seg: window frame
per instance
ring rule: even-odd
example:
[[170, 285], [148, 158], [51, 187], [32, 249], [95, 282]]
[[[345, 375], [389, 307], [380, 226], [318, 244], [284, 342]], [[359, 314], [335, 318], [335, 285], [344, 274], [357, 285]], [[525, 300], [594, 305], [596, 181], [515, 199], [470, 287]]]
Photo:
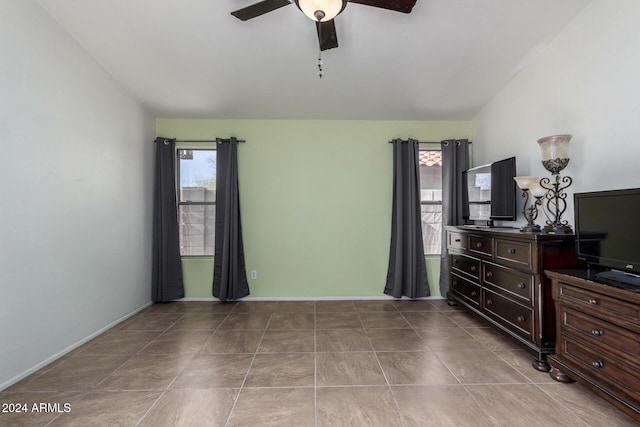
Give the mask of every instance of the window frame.
[[[441, 144], [437, 143], [428, 142], [424, 143], [419, 143], [419, 152], [428, 151], [436, 151], [441, 152]], [[420, 198], [421, 214], [422, 215], [422, 205], [431, 206], [441, 206], [440, 212], [442, 213], [442, 200], [438, 201], [430, 200], [423, 201], [421, 196]], [[440, 249], [440, 253], [426, 253], [426, 248], [423, 248], [425, 257], [437, 257], [441, 256], [442, 250], [442, 246]], [[425, 232], [424, 227], [421, 231], [423, 243], [425, 239]], [[419, 158], [418, 160], [418, 169], [419, 167]], [[420, 184], [423, 182], [420, 179]], [[420, 186], [420, 191], [423, 188]]]
[[[180, 180], [181, 176], [180, 159], [180, 150], [203, 151], [211, 151], [216, 152], [217, 147], [215, 143], [192, 143], [176, 143], [174, 156], [175, 160], [175, 182], [176, 188], [177, 218], [179, 229], [179, 242], [182, 243], [181, 227], [180, 220], [180, 212], [181, 206], [212, 206], [215, 210], [217, 199], [217, 193], [215, 201], [208, 201], [196, 202], [187, 200], [182, 202], [181, 197], [181, 187]], [[180, 258], [213, 258], [215, 254], [182, 254], [182, 246], [180, 246]]]

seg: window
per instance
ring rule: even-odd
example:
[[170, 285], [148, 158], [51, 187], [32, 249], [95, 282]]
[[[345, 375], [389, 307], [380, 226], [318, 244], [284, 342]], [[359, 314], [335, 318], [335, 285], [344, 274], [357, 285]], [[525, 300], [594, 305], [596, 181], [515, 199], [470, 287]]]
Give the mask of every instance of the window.
[[420, 149], [419, 154], [420, 188], [421, 214], [424, 251], [425, 255], [438, 255], [441, 253], [442, 225], [442, 158], [440, 150], [426, 149]]
[[214, 256], [215, 234], [216, 173], [216, 151], [212, 149], [177, 149], [178, 206], [180, 251], [182, 256]]

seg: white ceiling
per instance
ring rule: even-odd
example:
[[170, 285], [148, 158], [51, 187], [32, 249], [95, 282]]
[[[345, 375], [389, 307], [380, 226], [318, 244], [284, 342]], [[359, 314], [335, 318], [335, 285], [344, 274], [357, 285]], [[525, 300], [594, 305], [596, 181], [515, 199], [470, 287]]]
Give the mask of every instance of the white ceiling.
[[352, 3], [335, 19], [340, 47], [323, 52], [324, 77], [319, 80], [316, 65], [318, 46], [314, 24], [293, 4], [243, 23], [229, 13], [258, 1], [250, 0], [37, 0], [62, 26], [81, 45], [135, 97], [160, 117], [230, 119], [320, 119], [469, 120], [505, 86], [522, 67], [539, 53], [591, 0], [418, 0], [410, 15]]

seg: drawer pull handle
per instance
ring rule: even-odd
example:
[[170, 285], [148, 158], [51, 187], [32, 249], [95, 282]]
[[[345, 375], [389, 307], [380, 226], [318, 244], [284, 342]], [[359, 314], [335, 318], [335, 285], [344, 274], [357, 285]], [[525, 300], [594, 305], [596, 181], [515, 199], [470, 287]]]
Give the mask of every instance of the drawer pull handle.
[[470, 270], [474, 272], [477, 270], [477, 267], [474, 265], [470, 267]]
[[459, 263], [458, 262], [458, 259], [454, 259], [453, 262], [455, 264]]
[[597, 330], [595, 329], [591, 331], [594, 336], [598, 336], [598, 337], [603, 335], [603, 331], [601, 330]]
[[517, 317], [517, 321], [519, 322], [523, 322], [525, 321], [525, 317], [521, 315]]
[[461, 239], [455, 239], [455, 242], [461, 242]]
[[477, 296], [477, 291], [473, 290], [475, 291], [471, 291], [471, 296], [473, 297]]
[[599, 369], [604, 367], [604, 363], [600, 360], [595, 360], [597, 361], [592, 362], [592, 366]]
[[526, 286], [525, 283], [524, 283], [521, 282], [517, 284], [517, 288], [521, 289], [525, 289]]
[[491, 278], [493, 277], [493, 272], [489, 271], [486, 273], [486, 277]]
[[486, 304], [488, 306], [494, 305], [493, 304], [493, 303], [492, 299], [487, 299]]
[[514, 254], [516, 253], [516, 249], [512, 248], [509, 248], [507, 252], [510, 254]]
[[598, 300], [594, 298], [590, 298], [588, 302], [590, 302], [588, 303], [592, 305], [596, 305], [598, 304]]
[[481, 242], [477, 242], [476, 245], [477, 248], [481, 248], [483, 247], [483, 243]]

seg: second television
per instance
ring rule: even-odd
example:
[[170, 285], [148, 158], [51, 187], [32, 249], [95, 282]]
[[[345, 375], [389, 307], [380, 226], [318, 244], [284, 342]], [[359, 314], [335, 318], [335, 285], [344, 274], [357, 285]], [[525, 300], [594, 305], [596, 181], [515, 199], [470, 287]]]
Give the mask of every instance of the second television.
[[492, 226], [494, 220], [515, 221], [517, 216], [516, 197], [516, 184], [513, 178], [516, 176], [516, 157], [511, 157], [498, 161], [469, 169], [463, 172], [463, 182], [466, 183], [464, 194], [465, 204], [465, 211], [464, 216], [470, 221], [481, 221], [488, 226]]

